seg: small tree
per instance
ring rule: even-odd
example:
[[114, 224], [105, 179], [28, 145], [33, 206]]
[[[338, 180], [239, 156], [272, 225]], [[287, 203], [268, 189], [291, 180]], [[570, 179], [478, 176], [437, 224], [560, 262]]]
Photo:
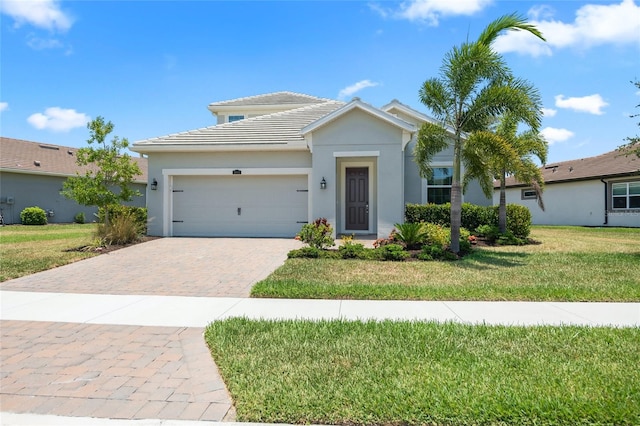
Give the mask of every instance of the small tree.
[[110, 121], [105, 123], [104, 118], [99, 116], [87, 125], [91, 135], [87, 141], [89, 146], [78, 150], [76, 162], [81, 167], [89, 166], [84, 175], [77, 172], [77, 176], [68, 178], [63, 185], [62, 195], [86, 206], [96, 206], [105, 210], [105, 226], [109, 226], [108, 206], [131, 200], [135, 196], [141, 196], [140, 192], [131, 188], [134, 177], [142, 174], [140, 168], [127, 153], [121, 152], [130, 145], [127, 139], [114, 136], [109, 144], [106, 139], [113, 130], [114, 126]]
[[[470, 139], [480, 148], [487, 146], [498, 147], [497, 151], [493, 152], [480, 149], [478, 154], [488, 159], [485, 165], [500, 183], [499, 220], [499, 231], [504, 234], [507, 230], [506, 181], [507, 175], [513, 175], [517, 181], [530, 185], [535, 189], [539, 208], [544, 211], [544, 205], [542, 197], [544, 186], [544, 179], [540, 170], [532, 157], [537, 157], [542, 163], [546, 163], [548, 148], [548, 143], [540, 133], [531, 129], [518, 133], [519, 118], [511, 114], [504, 114], [492, 131], [483, 131], [475, 132]], [[486, 170], [472, 170], [464, 178], [469, 180], [476, 174], [485, 174]]]
[[533, 129], [537, 129], [541, 121], [539, 98], [536, 89], [526, 81], [514, 78], [501, 55], [492, 50], [491, 45], [503, 31], [526, 31], [543, 40], [543, 36], [537, 28], [516, 15], [505, 15], [490, 23], [481, 34], [476, 42], [467, 42], [453, 48], [444, 58], [439, 77], [426, 80], [419, 92], [421, 102], [431, 110], [440, 124], [425, 122], [419, 130], [415, 152], [415, 159], [422, 177], [432, 176], [431, 160], [438, 152], [447, 147], [451, 138], [453, 146], [453, 173], [451, 191], [451, 251], [459, 252], [463, 176], [462, 165], [468, 170], [473, 170], [484, 192], [490, 197], [492, 190], [492, 174], [488, 172], [482, 173], [476, 172], [483, 168], [483, 159], [477, 154], [481, 151], [508, 152], [508, 145], [501, 147], [486, 145], [480, 149], [468, 142], [475, 132], [486, 130], [495, 119], [505, 113], [513, 113]]
[[[640, 157], [640, 136], [637, 135], [633, 137], [628, 137], [624, 139], [629, 142], [619, 147], [618, 149], [627, 155], [634, 154]], [[631, 83], [636, 86], [636, 88], [640, 89], [640, 80], [635, 80], [637, 81]], [[631, 114], [630, 118], [640, 117], [640, 114]], [[635, 106], [636, 108], [640, 107], [640, 104]], [[640, 127], [640, 120], [637, 125]]]

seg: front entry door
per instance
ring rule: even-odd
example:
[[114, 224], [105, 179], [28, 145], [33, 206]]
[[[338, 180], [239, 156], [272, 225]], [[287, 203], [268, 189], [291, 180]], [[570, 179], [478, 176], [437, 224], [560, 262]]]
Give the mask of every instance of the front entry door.
[[355, 167], [353, 168], [346, 168], [346, 198], [345, 202], [346, 216], [346, 230], [369, 230], [369, 172], [368, 167]]

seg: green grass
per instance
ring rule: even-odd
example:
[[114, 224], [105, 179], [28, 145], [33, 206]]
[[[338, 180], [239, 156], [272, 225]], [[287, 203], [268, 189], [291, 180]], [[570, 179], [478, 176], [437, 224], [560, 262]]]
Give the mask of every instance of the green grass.
[[352, 425], [640, 425], [640, 328], [534, 327], [478, 326], [412, 322], [282, 321], [258, 321], [236, 318], [210, 324], [205, 333], [206, 340], [235, 403], [239, 422], [318, 423]]
[[0, 282], [64, 265], [79, 260], [94, 256], [95, 252], [65, 251], [90, 244], [96, 228], [96, 224], [77, 224], [69, 225], [62, 225], [28, 226], [15, 225], [0, 227]]
[[254, 286], [251, 293], [253, 297], [422, 300], [504, 300], [527, 301], [640, 301], [640, 229], [557, 227], [533, 227], [532, 237], [543, 244], [535, 245], [476, 248], [472, 254], [457, 262], [387, 262], [356, 260], [314, 259], [291, 259], [268, 277]]

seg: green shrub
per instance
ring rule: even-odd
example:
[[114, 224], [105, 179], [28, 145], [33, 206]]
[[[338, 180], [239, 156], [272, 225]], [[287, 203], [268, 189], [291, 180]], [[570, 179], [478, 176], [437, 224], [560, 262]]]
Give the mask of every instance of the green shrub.
[[395, 224], [397, 231], [395, 234], [395, 239], [403, 243], [407, 249], [415, 249], [420, 247], [424, 242], [427, 235], [423, 222], [415, 223], [417, 222], [406, 222], [401, 224]]
[[486, 225], [481, 225], [476, 228], [475, 232], [477, 236], [484, 237], [489, 243], [493, 244], [499, 238], [501, 234], [497, 225], [493, 225], [485, 224]]
[[492, 223], [494, 214], [492, 207], [482, 206], [469, 203], [462, 203], [461, 220], [462, 227], [472, 230], [483, 224]]
[[338, 252], [341, 258], [346, 259], [362, 259], [366, 258], [366, 250], [363, 244], [358, 243], [354, 243], [350, 241], [344, 241], [342, 245], [338, 247]]
[[292, 250], [287, 254], [288, 258], [318, 258], [320, 255], [320, 251], [318, 248], [307, 246], [308, 247], [303, 247], [299, 249]]
[[328, 247], [334, 246], [335, 244], [333, 236], [333, 229], [325, 218], [320, 218], [311, 223], [305, 224], [297, 235], [296, 238], [309, 245], [310, 246], [321, 250]]
[[46, 212], [41, 208], [36, 206], [24, 208], [20, 214], [21, 223], [24, 225], [47, 225], [47, 219]]
[[376, 249], [380, 259], [384, 260], [393, 261], [402, 261], [408, 258], [410, 254], [404, 250], [403, 246], [396, 244], [387, 244]]
[[504, 234], [500, 234], [495, 242], [499, 245], [523, 245], [527, 244], [527, 240], [522, 238], [517, 237], [509, 230]]
[[424, 245], [421, 251], [418, 255], [418, 259], [423, 260], [457, 260], [458, 258], [455, 254], [450, 251], [445, 249], [440, 246], [436, 245]]
[[78, 212], [74, 217], [74, 223], [80, 224], [84, 224], [85, 222], [85, 216], [84, 212]]
[[[147, 231], [147, 209], [143, 207], [116, 205], [112, 205], [108, 207], [110, 221], [112, 221], [119, 216], [125, 214], [135, 223], [139, 234], [144, 235]], [[98, 218], [101, 223], [104, 223], [105, 219], [105, 208], [100, 208], [98, 214]]]
[[[450, 203], [440, 205], [430, 204], [407, 204], [405, 208], [405, 221], [414, 223], [423, 222], [435, 224], [443, 226], [450, 226]], [[498, 225], [498, 206], [480, 206], [467, 203], [462, 203], [461, 226], [465, 228], [474, 230], [483, 225]], [[507, 230], [512, 232], [515, 237], [525, 239], [529, 236], [531, 224], [531, 213], [527, 207], [515, 204], [507, 204]]]
[[442, 225], [435, 224], [431, 223], [424, 224], [425, 234], [425, 244], [432, 246], [438, 246], [443, 249], [450, 244], [450, 230]]
[[450, 203], [444, 204], [407, 204], [405, 207], [405, 219], [407, 222], [418, 223], [422, 222], [442, 225], [447, 227], [450, 223]]
[[140, 228], [136, 218], [132, 212], [123, 212], [110, 219], [110, 222], [108, 226], [104, 223], [99, 223], [97, 231], [97, 235], [103, 243], [105, 245], [123, 245], [132, 243], [138, 241], [140, 238]]
[[[531, 215], [530, 211], [527, 207], [515, 204], [507, 204], [507, 231], [510, 231], [516, 238], [525, 239], [530, 235], [531, 225]], [[496, 209], [496, 217], [497, 215], [497, 206]], [[497, 225], [497, 218], [496, 223]]]

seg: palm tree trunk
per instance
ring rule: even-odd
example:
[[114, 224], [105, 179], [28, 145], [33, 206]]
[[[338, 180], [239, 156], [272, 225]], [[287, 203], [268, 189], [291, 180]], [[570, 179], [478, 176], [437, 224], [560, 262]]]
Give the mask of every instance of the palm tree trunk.
[[499, 224], [499, 230], [502, 234], [506, 233], [507, 229], [507, 221], [506, 198], [506, 172], [503, 168], [500, 181], [500, 189], [499, 212], [499, 216], [498, 220]]
[[453, 172], [451, 194], [450, 224], [451, 230], [450, 237], [451, 241], [450, 250], [457, 254], [460, 250], [460, 246], [459, 241], [460, 237], [461, 217], [462, 192], [461, 183], [461, 161], [462, 141], [459, 135], [457, 137], [454, 146], [454, 153]]

